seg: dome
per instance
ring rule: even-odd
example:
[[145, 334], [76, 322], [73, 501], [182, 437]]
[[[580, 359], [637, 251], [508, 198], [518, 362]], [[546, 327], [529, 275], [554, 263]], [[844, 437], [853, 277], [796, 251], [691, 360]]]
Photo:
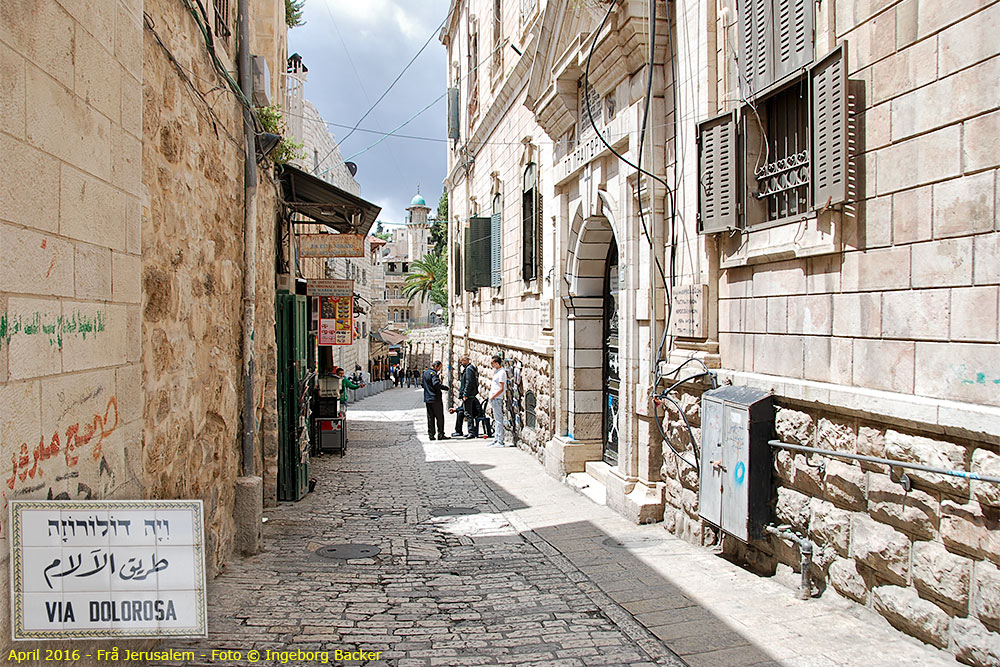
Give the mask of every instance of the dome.
[[427, 205], [425, 199], [418, 193], [412, 198], [410, 206], [412, 207], [417, 206], [426, 207]]

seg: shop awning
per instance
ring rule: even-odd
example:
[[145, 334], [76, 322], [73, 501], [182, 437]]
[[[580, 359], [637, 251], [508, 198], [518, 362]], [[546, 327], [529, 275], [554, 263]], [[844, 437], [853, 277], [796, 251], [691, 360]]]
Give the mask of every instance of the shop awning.
[[293, 211], [303, 214], [313, 221], [326, 225], [339, 232], [350, 233], [367, 234], [381, 211], [380, 207], [335, 186], [294, 166], [283, 164], [281, 176], [282, 188], [286, 206]]

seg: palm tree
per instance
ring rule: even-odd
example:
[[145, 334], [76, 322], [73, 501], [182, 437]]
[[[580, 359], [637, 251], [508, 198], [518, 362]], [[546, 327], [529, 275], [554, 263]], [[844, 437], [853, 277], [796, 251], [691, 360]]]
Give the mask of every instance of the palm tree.
[[448, 303], [447, 292], [447, 263], [443, 253], [431, 253], [421, 259], [411, 262], [404, 283], [403, 294], [411, 301], [418, 296], [422, 303], [429, 298], [432, 302], [447, 310]]

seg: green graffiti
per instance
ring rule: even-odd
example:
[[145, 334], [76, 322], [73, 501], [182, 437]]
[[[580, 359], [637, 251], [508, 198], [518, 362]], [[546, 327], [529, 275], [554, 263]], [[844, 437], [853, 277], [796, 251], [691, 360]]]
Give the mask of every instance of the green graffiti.
[[106, 330], [106, 315], [101, 311], [92, 316], [75, 311], [71, 316], [62, 315], [54, 316], [37, 312], [27, 315], [13, 314], [6, 312], [0, 314], [0, 349], [5, 344], [9, 346], [11, 338], [17, 335], [32, 336], [43, 335], [48, 337], [49, 344], [61, 348], [65, 336], [80, 335], [84, 340]]

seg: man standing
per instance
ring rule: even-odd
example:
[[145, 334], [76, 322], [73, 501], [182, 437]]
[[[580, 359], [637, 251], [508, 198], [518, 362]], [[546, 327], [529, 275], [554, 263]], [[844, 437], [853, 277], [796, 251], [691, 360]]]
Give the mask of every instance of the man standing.
[[494, 423], [495, 438], [489, 447], [505, 447], [505, 437], [503, 413], [503, 399], [506, 388], [507, 378], [506, 370], [502, 366], [502, 359], [498, 354], [492, 357], [491, 365], [494, 370], [489, 396], [489, 401]]
[[450, 439], [444, 433], [444, 409], [442, 391], [448, 391], [449, 387], [442, 384], [439, 374], [442, 365], [440, 361], [434, 361], [430, 368], [424, 371], [422, 378], [423, 393], [427, 417], [429, 436], [431, 440], [435, 440], [435, 431], [439, 440]]
[[[473, 439], [478, 437], [478, 421], [481, 415], [481, 409], [477, 396], [479, 388], [477, 369], [470, 362], [470, 358], [466, 355], [460, 358], [460, 363], [463, 370], [459, 390], [459, 400], [461, 404], [459, 411], [463, 413], [468, 423], [468, 429], [469, 435], [465, 438]], [[456, 422], [456, 437], [461, 436], [461, 422]]]

